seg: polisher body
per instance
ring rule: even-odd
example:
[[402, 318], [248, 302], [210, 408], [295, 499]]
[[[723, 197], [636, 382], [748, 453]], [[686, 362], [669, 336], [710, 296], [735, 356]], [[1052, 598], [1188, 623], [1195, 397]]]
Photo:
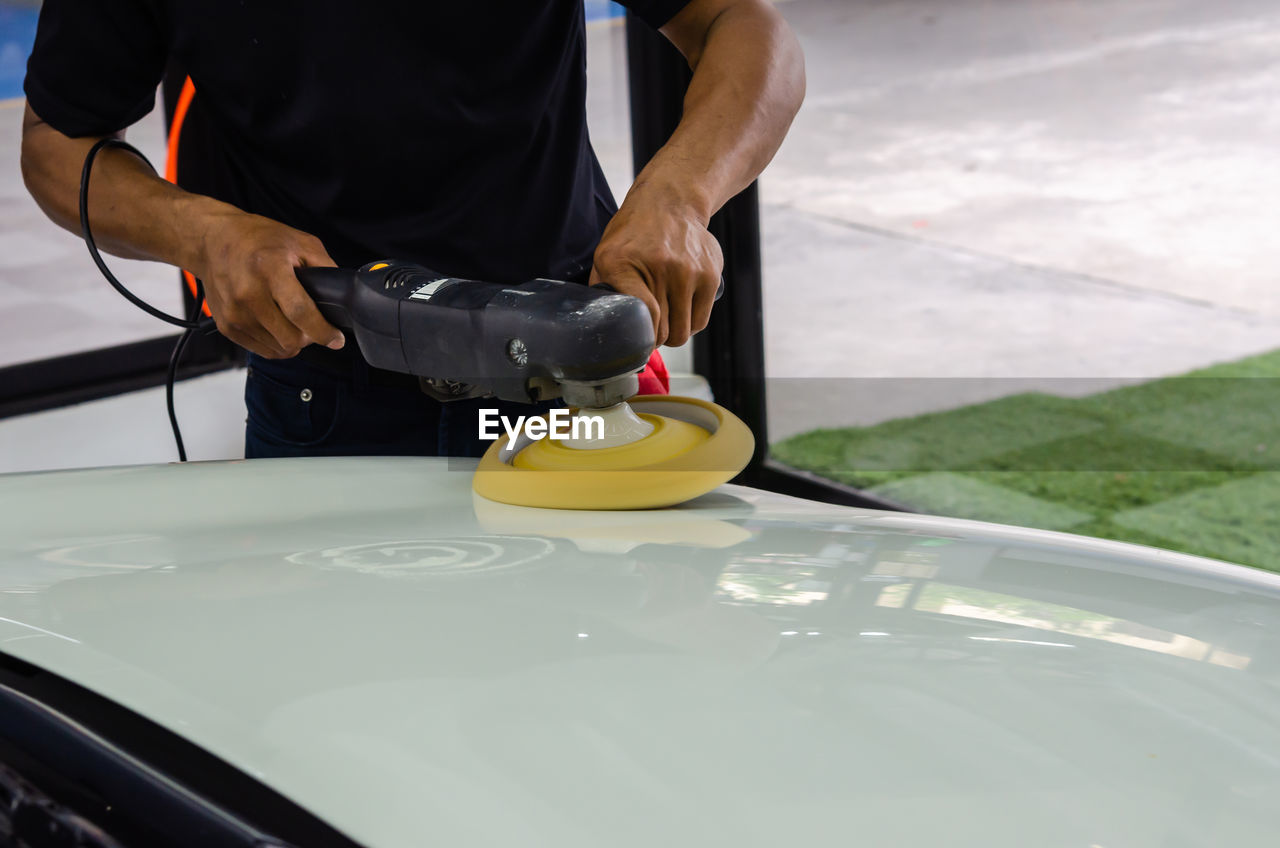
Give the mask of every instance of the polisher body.
[[302, 268], [297, 275], [328, 321], [352, 330], [363, 357], [374, 367], [424, 377], [424, 390], [444, 400], [489, 396], [516, 402], [538, 402], [562, 397], [573, 406], [605, 407], [634, 395], [638, 388], [635, 375], [644, 367], [655, 345], [651, 316], [642, 302], [608, 288], [541, 279], [510, 285], [452, 277], [413, 263], [382, 261], [357, 268]]

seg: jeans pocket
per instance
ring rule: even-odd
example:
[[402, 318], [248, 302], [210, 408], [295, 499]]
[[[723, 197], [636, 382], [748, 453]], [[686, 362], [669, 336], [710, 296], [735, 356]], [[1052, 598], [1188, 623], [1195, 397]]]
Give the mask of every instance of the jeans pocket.
[[267, 442], [290, 447], [312, 447], [320, 445], [333, 433], [339, 417], [340, 389], [336, 382], [311, 378], [304, 372], [293, 373], [287, 365], [276, 366], [265, 360], [259, 360], [249, 367], [246, 378], [245, 401], [248, 414], [247, 425], [251, 435]]

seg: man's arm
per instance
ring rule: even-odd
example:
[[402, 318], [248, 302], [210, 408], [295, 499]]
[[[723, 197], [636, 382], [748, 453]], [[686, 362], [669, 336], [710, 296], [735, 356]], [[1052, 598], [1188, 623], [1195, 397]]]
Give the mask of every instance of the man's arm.
[[654, 315], [659, 343], [679, 345], [707, 325], [724, 262], [718, 245], [706, 229], [710, 217], [734, 195], [748, 186], [774, 156], [804, 97], [803, 55], [791, 30], [767, 0], [693, 0], [661, 30], [687, 59], [694, 73], [685, 98], [683, 117], [670, 139], [639, 174], [614, 219], [608, 225], [595, 254], [591, 282], [604, 282], [644, 300]]
[[[341, 348], [344, 336], [324, 320], [295, 277], [294, 267], [334, 264], [316, 237], [207, 197], [187, 192], [158, 177], [147, 165], [125, 150], [107, 148], [96, 158], [90, 187], [89, 208], [95, 239], [100, 249], [121, 257], [161, 261], [188, 269], [203, 281], [210, 307], [221, 332], [233, 341], [261, 355], [275, 358], [293, 356], [310, 342]], [[24, 116], [21, 159], [24, 182], [41, 209], [59, 226], [79, 234], [79, 178], [86, 153], [99, 138], [70, 138], [40, 119], [28, 105]]]

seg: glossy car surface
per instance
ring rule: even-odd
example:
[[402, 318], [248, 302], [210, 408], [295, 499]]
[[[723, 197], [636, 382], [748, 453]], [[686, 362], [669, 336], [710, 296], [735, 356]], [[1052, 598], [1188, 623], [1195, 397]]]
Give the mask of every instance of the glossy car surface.
[[472, 499], [468, 462], [414, 459], [330, 459], [202, 464], [0, 476], [0, 651], [78, 683], [170, 729], [267, 784], [368, 848], [422, 846], [874, 845], [879, 846], [1234, 846], [1274, 844], [1280, 829], [1280, 579], [1269, 573], [1114, 543], [951, 520], [829, 507], [729, 486], [678, 509], [635, 513], [577, 513], [510, 508]]

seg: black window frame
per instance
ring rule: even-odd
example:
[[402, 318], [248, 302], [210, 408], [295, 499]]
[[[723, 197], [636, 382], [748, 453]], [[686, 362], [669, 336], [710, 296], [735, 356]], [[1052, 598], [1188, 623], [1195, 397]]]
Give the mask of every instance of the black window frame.
[[[0, 368], [0, 419], [52, 409], [165, 384], [170, 357], [179, 336], [172, 335], [8, 366]], [[243, 359], [222, 336], [196, 336], [188, 344], [177, 374], [179, 380], [233, 367], [241, 363]]]

